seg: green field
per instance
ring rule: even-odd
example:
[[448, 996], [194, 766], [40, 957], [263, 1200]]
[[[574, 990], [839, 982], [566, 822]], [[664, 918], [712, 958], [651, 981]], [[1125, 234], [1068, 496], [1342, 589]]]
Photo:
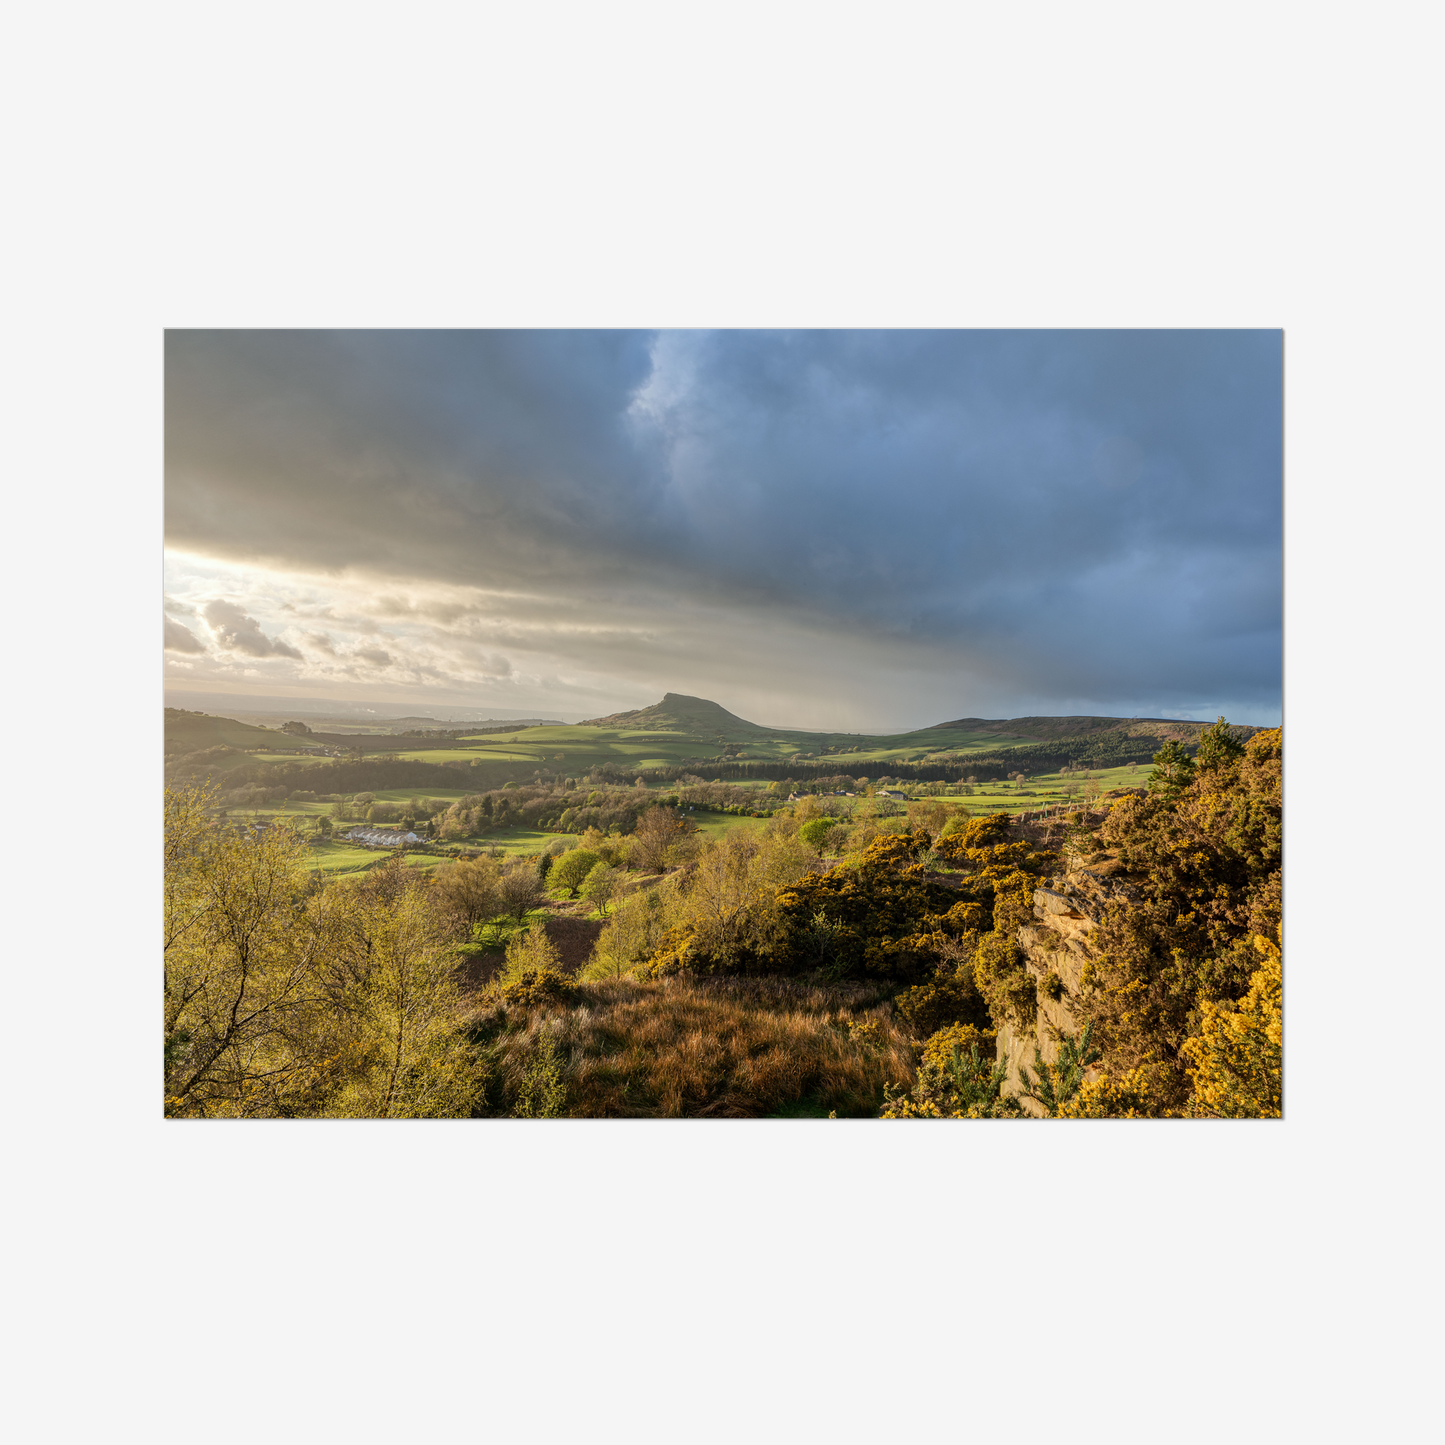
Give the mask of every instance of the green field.
[[462, 740], [465, 750], [398, 755], [427, 761], [472, 757], [531, 761], [554, 772], [579, 773], [607, 763], [638, 768], [676, 766], [701, 758], [714, 758], [732, 746], [729, 756], [735, 760], [837, 762], [839, 773], [864, 774], [885, 762], [918, 761], [937, 751], [965, 752], [996, 748], [1026, 739], [939, 729], [888, 737], [862, 738], [854, 734], [773, 732], [732, 728], [716, 731], [587, 727], [578, 725], [535, 728]]
[[467, 761], [478, 758], [505, 761], [531, 762], [539, 767], [550, 765], [540, 752], [522, 750], [514, 744], [508, 748], [461, 747], [440, 749], [395, 750], [394, 755], [400, 759], [437, 764], [455, 761]]
[[[327, 840], [314, 840], [309, 845], [308, 866], [328, 877], [362, 873], [383, 863], [393, 850], [368, 849], [344, 842]], [[403, 855], [405, 864], [426, 871], [447, 860], [418, 854], [408, 853]]]
[[529, 855], [539, 853], [552, 841], [559, 838], [576, 843], [579, 835], [560, 832], [514, 828], [500, 828], [487, 832], [483, 838], [457, 845], [466, 848], [495, 848], [508, 855]]
[[688, 816], [696, 825], [698, 831], [712, 837], [717, 837], [735, 827], [740, 827], [756, 829], [766, 826], [768, 819], [741, 816], [699, 812]]
[[[1041, 774], [1027, 780], [1021, 791], [998, 783], [976, 787], [971, 796], [965, 796], [961, 787], [953, 787], [936, 795], [945, 801], [957, 801], [967, 806], [971, 813], [1002, 812], [1016, 813], [1032, 811], [1061, 804], [1082, 804], [1086, 778], [1097, 778], [1100, 792], [1118, 788], [1146, 786], [1150, 769], [1148, 765], [1139, 765], [1132, 770], [1127, 766], [1091, 770], [1066, 776], [1058, 773]], [[1067, 790], [1069, 784], [1078, 784], [1078, 791], [1071, 797]], [[916, 789], [899, 789], [913, 796], [925, 796]]]

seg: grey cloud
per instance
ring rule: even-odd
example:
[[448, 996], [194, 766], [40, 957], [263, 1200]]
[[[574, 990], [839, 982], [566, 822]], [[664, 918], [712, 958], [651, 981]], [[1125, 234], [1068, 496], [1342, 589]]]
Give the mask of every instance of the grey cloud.
[[164, 650], [190, 654], [205, 654], [206, 648], [186, 627], [166, 617], [164, 629]]
[[223, 649], [258, 658], [275, 656], [303, 660], [300, 652], [279, 638], [268, 638], [262, 631], [258, 622], [232, 603], [216, 599], [205, 606], [203, 614], [218, 643]]
[[378, 648], [362, 648], [356, 650], [351, 655], [360, 659], [375, 667], [385, 667], [391, 664], [393, 658], [385, 651]]
[[[252, 333], [172, 333], [167, 360], [167, 528], [173, 546], [321, 572], [347, 569], [377, 577], [372, 613], [516, 648], [554, 646], [571, 662], [604, 655], [629, 678], [670, 682], [680, 657], [719, 672], [767, 655], [775, 693], [789, 695], [806, 652], [827, 636], [841, 690], [862, 686], [848, 671], [892, 656], [919, 695], [951, 689], [961, 712], [976, 686], [1015, 697], [1144, 700], [1158, 710], [1210, 695], [1276, 708], [1280, 688], [1281, 340], [1278, 332]], [[407, 599], [411, 578], [493, 592], [498, 602]]]

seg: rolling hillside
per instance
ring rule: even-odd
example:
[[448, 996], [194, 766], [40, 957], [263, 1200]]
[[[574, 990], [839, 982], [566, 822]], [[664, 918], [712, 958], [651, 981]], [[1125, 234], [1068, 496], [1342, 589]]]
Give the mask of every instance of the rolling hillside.
[[[655, 785], [687, 775], [761, 783], [787, 778], [803, 781], [829, 776], [891, 776], [900, 781], [998, 779], [1022, 772], [1031, 777], [1066, 767], [1108, 768], [1147, 761], [1167, 737], [1191, 743], [1205, 724], [1172, 720], [1084, 716], [1001, 719], [963, 718], [907, 733], [883, 736], [764, 728], [708, 700], [669, 692], [655, 705], [571, 725], [525, 725], [453, 738], [349, 737], [320, 733], [301, 739], [222, 718], [167, 709], [166, 752], [169, 760], [220, 746], [234, 750], [228, 756], [195, 760], [197, 767], [218, 773], [244, 767], [236, 776], [265, 775], [284, 764], [289, 786], [334, 791], [327, 779], [299, 780], [315, 768], [340, 768], [334, 787], [500, 787], [504, 781], [597, 774], [618, 782], [640, 777]], [[300, 749], [350, 754], [351, 761], [279, 756]]]
[[323, 745], [313, 738], [297, 737], [250, 725], [228, 718], [166, 707], [164, 717], [165, 751], [168, 756], [195, 752], [221, 746], [245, 751], [259, 749], [287, 751], [316, 749]]

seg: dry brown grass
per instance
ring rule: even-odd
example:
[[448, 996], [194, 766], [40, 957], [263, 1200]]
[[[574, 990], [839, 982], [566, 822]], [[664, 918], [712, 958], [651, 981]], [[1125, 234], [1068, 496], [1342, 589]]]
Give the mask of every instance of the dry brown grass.
[[490, 1019], [492, 1027], [505, 1023], [492, 1045], [504, 1110], [514, 1100], [545, 1031], [552, 1033], [564, 1061], [565, 1113], [574, 1117], [765, 1117], [789, 1106], [808, 1105], [843, 1116], [875, 1116], [882, 1104], [884, 1084], [911, 1086], [914, 1076], [914, 1038], [876, 989], [863, 985], [819, 987], [791, 980], [676, 977], [652, 982], [616, 979], [583, 984], [581, 1001], [572, 1008], [511, 1009]]

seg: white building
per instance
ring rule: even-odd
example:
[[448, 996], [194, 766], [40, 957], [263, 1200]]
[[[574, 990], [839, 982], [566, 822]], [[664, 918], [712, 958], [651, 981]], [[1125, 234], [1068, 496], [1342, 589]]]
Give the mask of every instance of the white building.
[[350, 829], [343, 837], [349, 840], [375, 846], [398, 846], [421, 841], [416, 833], [409, 831], [403, 833], [395, 830], [361, 827]]

